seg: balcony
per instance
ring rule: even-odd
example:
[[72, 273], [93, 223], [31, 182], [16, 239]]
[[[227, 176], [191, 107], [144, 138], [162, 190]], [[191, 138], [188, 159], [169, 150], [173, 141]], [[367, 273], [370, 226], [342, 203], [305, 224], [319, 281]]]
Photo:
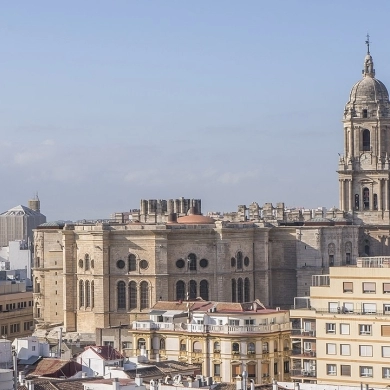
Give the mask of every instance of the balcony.
[[295, 369], [293, 369], [291, 370], [290, 371], [290, 376], [293, 377], [298, 377], [303, 378], [308, 377], [315, 378], [316, 376], [316, 370]]
[[202, 333], [237, 334], [256, 334], [277, 332], [291, 329], [290, 323], [262, 325], [235, 326], [233, 325], [209, 325], [197, 324], [175, 323], [171, 323], [147, 321], [135, 321], [132, 325], [132, 329], [145, 331], [150, 330], [157, 330], [161, 329], [174, 332], [179, 331], [189, 333]]
[[316, 351], [314, 350], [309, 350], [293, 349], [291, 353], [292, 356], [297, 357], [304, 357], [302, 358], [309, 357], [316, 357]]
[[294, 329], [291, 330], [291, 335], [294, 336], [307, 337], [312, 338], [316, 337], [316, 330], [295, 329]]

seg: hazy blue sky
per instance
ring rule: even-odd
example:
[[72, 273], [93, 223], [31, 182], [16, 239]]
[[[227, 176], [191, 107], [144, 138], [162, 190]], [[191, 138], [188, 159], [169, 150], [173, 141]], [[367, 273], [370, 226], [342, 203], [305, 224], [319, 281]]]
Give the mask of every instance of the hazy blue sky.
[[204, 210], [232, 211], [240, 204], [284, 201], [287, 206], [317, 207], [338, 205], [337, 160], [343, 146], [341, 117], [351, 86], [360, 79], [366, 48], [364, 44], [366, 32], [370, 33], [377, 77], [390, 88], [389, 1], [274, 1], [140, 1], [1, 1], [0, 6], [0, 46], [1, 184], [0, 211], [24, 203], [38, 190], [42, 211], [50, 219], [105, 218], [112, 212], [138, 208], [140, 198], [202, 198]]

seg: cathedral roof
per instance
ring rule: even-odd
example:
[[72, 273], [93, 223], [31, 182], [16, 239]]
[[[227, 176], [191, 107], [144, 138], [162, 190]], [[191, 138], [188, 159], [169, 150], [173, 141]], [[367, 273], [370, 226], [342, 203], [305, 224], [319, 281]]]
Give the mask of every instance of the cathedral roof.
[[363, 78], [354, 85], [350, 93], [349, 102], [347, 103], [384, 103], [389, 101], [389, 95], [386, 87], [382, 82], [375, 78], [375, 72], [373, 60], [369, 50], [368, 51], [364, 60], [364, 68], [362, 72]]
[[27, 207], [22, 205], [18, 205], [0, 214], [0, 215], [5, 216], [23, 215], [32, 216], [38, 216], [43, 214], [39, 213], [41, 212], [35, 211]]

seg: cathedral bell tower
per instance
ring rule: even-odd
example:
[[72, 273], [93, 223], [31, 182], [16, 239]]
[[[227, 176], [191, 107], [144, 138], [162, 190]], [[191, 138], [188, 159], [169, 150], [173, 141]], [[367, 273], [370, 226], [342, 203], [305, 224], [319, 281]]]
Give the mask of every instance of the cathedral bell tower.
[[350, 93], [349, 100], [345, 107], [343, 119], [344, 135], [344, 155], [340, 156], [338, 170], [340, 190], [339, 196], [340, 208], [355, 224], [384, 225], [390, 225], [389, 201], [390, 179], [390, 107], [388, 91], [383, 83], [375, 78], [375, 72], [373, 60], [370, 51], [369, 37], [367, 35], [367, 53], [364, 60], [363, 78], [353, 86]]

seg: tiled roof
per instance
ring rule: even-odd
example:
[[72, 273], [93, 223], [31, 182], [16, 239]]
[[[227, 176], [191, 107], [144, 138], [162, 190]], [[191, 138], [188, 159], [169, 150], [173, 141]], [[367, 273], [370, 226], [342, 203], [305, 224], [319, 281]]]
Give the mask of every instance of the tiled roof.
[[34, 369], [27, 375], [30, 377], [42, 377], [46, 376], [51, 377], [57, 377], [62, 376], [69, 377], [82, 370], [82, 366], [77, 362], [50, 358], [45, 358], [38, 362], [38, 363]]
[[124, 357], [123, 355], [114, 348], [108, 345], [109, 346], [89, 346], [84, 350], [91, 349], [103, 359], [106, 360], [114, 360], [123, 359]]
[[145, 377], [161, 378], [165, 376], [165, 373], [157, 367], [154, 365], [150, 365], [152, 366], [145, 367], [141, 367], [136, 369], [128, 370], [125, 371], [127, 375], [131, 378], [135, 378], [137, 374], [141, 375], [142, 377], [147, 378]]
[[[34, 390], [84, 390], [83, 384], [87, 382], [93, 382], [104, 383], [100, 382], [101, 378], [78, 378], [76, 379], [67, 379], [63, 380], [55, 379], [49, 379], [45, 380], [39, 379], [33, 380], [34, 386]], [[27, 385], [19, 385], [17, 390], [28, 390]], [[112, 383], [112, 379], [107, 382], [108, 383]], [[125, 380], [127, 384], [130, 380]]]

